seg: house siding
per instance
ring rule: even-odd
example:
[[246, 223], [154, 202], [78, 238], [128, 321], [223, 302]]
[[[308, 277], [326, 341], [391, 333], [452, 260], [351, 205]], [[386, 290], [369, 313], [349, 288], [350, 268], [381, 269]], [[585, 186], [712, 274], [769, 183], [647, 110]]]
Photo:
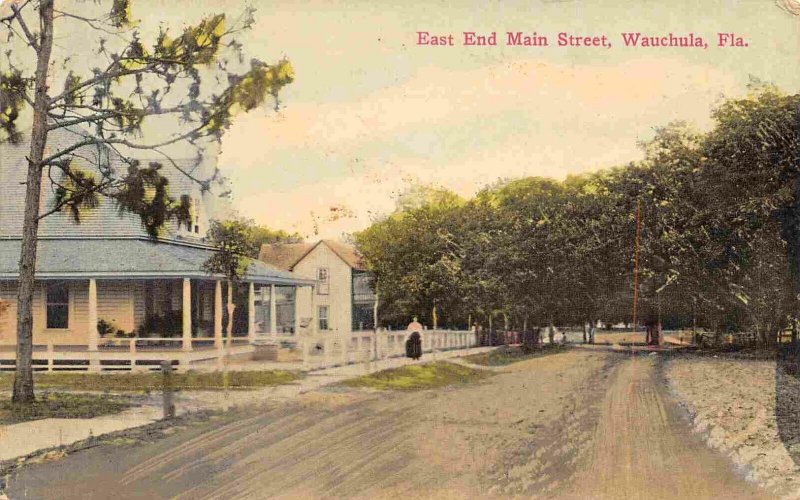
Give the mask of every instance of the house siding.
[[[97, 208], [82, 213], [80, 223], [76, 223], [68, 212], [60, 212], [49, 215], [40, 221], [39, 238], [74, 237], [148, 237], [138, 215], [120, 211], [114, 202], [101, 196]], [[3, 195], [0, 199], [0, 237], [21, 237], [27, 169], [26, 157], [29, 153], [29, 143], [25, 141], [19, 144], [0, 143], [0, 184], [3, 188]], [[169, 180], [169, 194], [176, 199], [185, 194], [197, 202], [200, 232], [196, 233], [180, 229], [175, 222], [167, 222], [164, 234], [196, 240], [204, 237], [210, 219], [230, 211], [227, 202], [218, 200], [217, 194], [209, 192], [201, 193], [200, 186], [173, 167], [165, 165], [160, 172]], [[79, 132], [60, 129], [48, 134], [47, 151], [57, 151], [80, 140]], [[97, 172], [96, 163], [99, 151], [91, 146], [77, 149], [73, 164], [76, 168]], [[199, 178], [211, 177], [215, 168], [211, 161], [217, 156], [207, 154], [208, 161], [195, 166], [193, 159], [177, 159], [176, 163]], [[43, 176], [40, 212], [45, 212], [53, 206], [54, 190], [45, 169]], [[111, 163], [119, 176], [124, 175], [128, 167], [118, 158], [112, 156]], [[146, 166], [151, 160], [140, 158], [141, 163]], [[92, 162], [87, 162], [79, 157], [89, 158]]]
[[[68, 282], [69, 290], [69, 325], [67, 329], [46, 329], [45, 288], [47, 282], [40, 282], [35, 284], [33, 307], [33, 343], [44, 344], [50, 341], [59, 344], [68, 344], [85, 345], [88, 340], [88, 280], [73, 280]], [[97, 300], [98, 318], [113, 322], [117, 328], [130, 332], [138, 325], [135, 312], [137, 303], [143, 304], [139, 317], [143, 319], [144, 290], [142, 283], [113, 280], [97, 280]], [[17, 284], [13, 282], [0, 282], [0, 300], [9, 301], [9, 306], [0, 318], [0, 344], [12, 344], [16, 342], [16, 302]]]
[[146, 315], [146, 301], [145, 297], [146, 291], [146, 284], [142, 281], [137, 281], [130, 284], [133, 288], [133, 319], [134, 329], [139, 327], [144, 323]]
[[[97, 209], [82, 214], [81, 223], [77, 225], [72, 218], [65, 212], [54, 214], [42, 219], [39, 228], [39, 237], [43, 238], [55, 236], [106, 236], [110, 235], [129, 236], [143, 236], [145, 233], [138, 217], [131, 214], [120, 214], [112, 202], [102, 198]], [[26, 157], [29, 153], [29, 142], [23, 142], [17, 145], [6, 143], [0, 144], [0, 186], [4, 186], [4, 195], [0, 200], [0, 236], [21, 236], [25, 191], [24, 183], [27, 173], [27, 162]], [[68, 131], [60, 130], [49, 134], [47, 150], [52, 151], [75, 142], [76, 136]], [[51, 207], [54, 199], [54, 190], [47, 176], [47, 171], [43, 171], [43, 177], [40, 211], [44, 211]], [[97, 149], [81, 148], [75, 153], [88, 158], [97, 157]], [[76, 167], [91, 170], [90, 166], [83, 166], [76, 163]]]
[[97, 300], [98, 320], [102, 319], [112, 323], [118, 329], [128, 332], [133, 331], [135, 327], [134, 314], [134, 305], [136, 292], [136, 288], [132, 282], [97, 280]]
[[[346, 263], [327, 246], [323, 243], [318, 245], [298, 263], [294, 266], [293, 271], [304, 278], [316, 279], [316, 272], [319, 267], [326, 267], [329, 271], [329, 295], [319, 295], [315, 289], [314, 301], [315, 307], [322, 305], [329, 305], [329, 330], [336, 332], [343, 333], [351, 330], [352, 322], [352, 305], [351, 301], [352, 281], [352, 271], [350, 266]], [[300, 311], [311, 311], [310, 294], [298, 294], [298, 306]]]
[[16, 334], [16, 314], [17, 310], [16, 297], [16, 283], [0, 281], [0, 301], [2, 301], [4, 307], [0, 312], [0, 344], [9, 344], [14, 343]]
[[[76, 282], [68, 282], [69, 290], [69, 328], [55, 330], [46, 328], [45, 295], [45, 284], [36, 282], [34, 289], [33, 312], [33, 343], [38, 344], [45, 344], [49, 341], [61, 344], [86, 344], [86, 318], [88, 310], [88, 283]], [[0, 285], [0, 299], [10, 301], [10, 305], [0, 322], [1, 327], [0, 334], [0, 344], [14, 344], [16, 340], [16, 304], [17, 284], [13, 282], [5, 282]]]

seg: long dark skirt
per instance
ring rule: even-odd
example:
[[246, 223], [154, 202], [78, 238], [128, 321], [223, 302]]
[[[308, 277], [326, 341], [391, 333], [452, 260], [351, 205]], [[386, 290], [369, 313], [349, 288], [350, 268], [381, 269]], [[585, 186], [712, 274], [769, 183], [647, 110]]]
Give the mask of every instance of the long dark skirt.
[[420, 358], [422, 354], [422, 346], [421, 337], [418, 332], [415, 332], [410, 335], [405, 344], [406, 352], [407, 357], [415, 360]]

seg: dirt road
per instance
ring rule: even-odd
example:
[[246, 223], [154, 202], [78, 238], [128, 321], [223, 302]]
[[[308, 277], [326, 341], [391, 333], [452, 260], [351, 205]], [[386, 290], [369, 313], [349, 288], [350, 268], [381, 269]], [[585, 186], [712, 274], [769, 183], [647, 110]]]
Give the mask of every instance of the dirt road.
[[709, 451], [690, 431], [659, 377], [655, 358], [577, 349], [568, 352], [518, 363], [500, 370], [496, 376], [471, 386], [415, 393], [367, 393], [355, 390], [329, 390], [308, 394], [296, 403], [234, 414], [201, 426], [187, 429], [154, 443], [97, 447], [57, 461], [24, 468], [18, 476], [10, 479], [9, 498], [332, 498], [464, 498], [489, 497], [654, 498], [760, 498], [758, 491], [738, 477], [727, 460]]
[[656, 370], [656, 359], [651, 356], [635, 356], [619, 366], [602, 403], [602, 419], [598, 426], [587, 467], [578, 474], [572, 494], [578, 497], [663, 499], [684, 498], [759, 498], [759, 493], [733, 474], [731, 463], [717, 455], [691, 434], [686, 423], [671, 400]]

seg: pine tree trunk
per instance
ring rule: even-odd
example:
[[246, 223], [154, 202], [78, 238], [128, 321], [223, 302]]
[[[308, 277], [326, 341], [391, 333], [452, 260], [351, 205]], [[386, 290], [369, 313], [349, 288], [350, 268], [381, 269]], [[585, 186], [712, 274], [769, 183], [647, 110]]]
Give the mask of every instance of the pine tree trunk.
[[41, 32], [39, 40], [38, 56], [35, 80], [33, 115], [28, 166], [19, 274], [16, 365], [12, 402], [29, 404], [35, 401], [32, 366], [33, 314], [32, 310], [36, 267], [39, 209], [41, 192], [42, 162], [47, 139], [47, 109], [49, 105], [47, 91], [48, 72], [53, 40], [53, 0], [41, 0], [39, 10]]
[[[797, 313], [797, 300], [800, 295], [800, 172], [800, 165], [796, 164], [792, 182], [792, 193], [791, 204], [785, 216], [781, 218], [781, 228], [782, 236], [787, 244], [787, 250], [794, 294], [793, 307], [793, 311]], [[800, 103], [795, 110], [795, 140], [800, 140]]]

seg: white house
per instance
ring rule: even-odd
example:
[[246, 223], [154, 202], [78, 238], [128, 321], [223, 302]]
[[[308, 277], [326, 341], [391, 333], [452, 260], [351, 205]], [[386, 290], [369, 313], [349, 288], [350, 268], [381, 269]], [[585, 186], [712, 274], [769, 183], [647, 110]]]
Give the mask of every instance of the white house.
[[314, 281], [313, 297], [308, 293], [302, 293], [297, 297], [299, 310], [305, 311], [313, 308], [317, 329], [320, 333], [328, 331], [342, 333], [353, 331], [373, 330], [374, 326], [374, 311], [376, 303], [376, 296], [373, 290], [373, 275], [365, 269], [360, 258], [352, 246], [329, 240], [322, 240], [316, 243], [274, 244], [262, 246], [259, 257], [264, 263]]
[[[269, 305], [256, 298], [274, 295], [277, 287], [293, 290], [314, 285], [314, 281], [254, 260], [241, 282], [229, 293], [223, 276], [209, 275], [201, 267], [214, 250], [203, 241], [209, 221], [220, 210], [214, 192], [201, 192], [197, 184], [167, 165], [162, 172], [168, 179], [171, 197], [190, 196], [194, 213], [192, 223], [181, 226], [170, 224], [156, 241], [148, 237], [137, 214], [121, 213], [112, 201], [102, 198], [99, 207], [84, 214], [79, 225], [66, 213], [57, 212], [44, 218], [40, 223], [34, 306], [34, 358], [38, 367], [50, 369], [83, 367], [94, 370], [146, 367], [167, 359], [180, 366], [219, 356], [224, 342], [223, 325], [227, 324], [227, 298], [235, 304], [232, 337], [233, 354], [247, 354], [258, 334], [268, 330], [257, 319]], [[0, 323], [0, 369], [11, 369], [15, 363], [16, 323], [16, 301], [28, 144], [0, 144]], [[47, 141], [50, 149], [75, 142], [76, 131], [62, 129], [51, 133]], [[42, 214], [53, 206], [54, 185], [44, 172]], [[215, 166], [185, 162], [199, 176]], [[96, 147], [77, 150], [78, 157], [91, 158], [99, 154]], [[113, 158], [107, 162], [114, 169], [126, 168]], [[90, 162], [80, 168], [94, 168]]]

